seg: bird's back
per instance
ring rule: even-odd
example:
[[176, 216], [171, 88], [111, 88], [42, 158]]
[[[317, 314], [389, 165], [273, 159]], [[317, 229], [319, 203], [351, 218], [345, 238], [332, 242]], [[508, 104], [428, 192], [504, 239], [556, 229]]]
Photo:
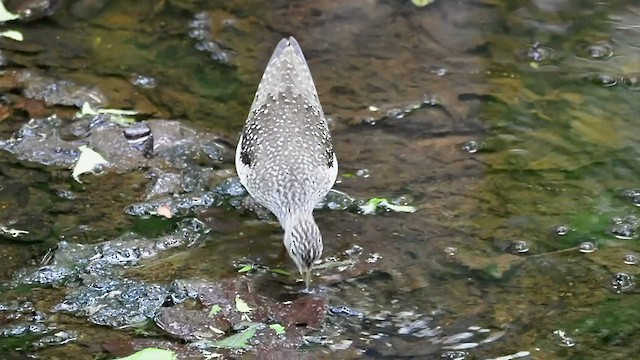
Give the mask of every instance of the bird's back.
[[236, 156], [236, 166], [240, 180], [254, 198], [281, 219], [292, 211], [311, 211], [314, 205], [322, 199], [334, 184], [337, 174], [337, 164], [326, 119], [318, 98], [316, 89], [304, 56], [297, 42], [292, 38], [280, 40], [268, 64], [256, 94], [238, 145]]

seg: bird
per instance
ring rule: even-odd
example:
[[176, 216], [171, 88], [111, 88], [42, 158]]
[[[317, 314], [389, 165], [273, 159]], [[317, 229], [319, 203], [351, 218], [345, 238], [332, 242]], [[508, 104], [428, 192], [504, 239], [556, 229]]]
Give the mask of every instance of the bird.
[[280, 39], [267, 65], [259, 84], [236, 149], [235, 164], [239, 180], [252, 198], [275, 215], [284, 231], [283, 244], [305, 282], [305, 289], [309, 291], [313, 265], [321, 257], [323, 250], [322, 236], [313, 216], [314, 207], [324, 198], [334, 185], [338, 172], [338, 164], [326, 116], [321, 105], [309, 67], [300, 46], [294, 37]]

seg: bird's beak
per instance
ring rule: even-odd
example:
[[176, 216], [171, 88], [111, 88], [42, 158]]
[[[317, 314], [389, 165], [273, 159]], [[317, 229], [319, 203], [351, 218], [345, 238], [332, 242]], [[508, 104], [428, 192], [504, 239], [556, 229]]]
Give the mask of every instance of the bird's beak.
[[304, 276], [305, 286], [307, 291], [310, 291], [311, 278], [312, 272], [311, 274], [311, 269], [306, 269], [303, 274]]

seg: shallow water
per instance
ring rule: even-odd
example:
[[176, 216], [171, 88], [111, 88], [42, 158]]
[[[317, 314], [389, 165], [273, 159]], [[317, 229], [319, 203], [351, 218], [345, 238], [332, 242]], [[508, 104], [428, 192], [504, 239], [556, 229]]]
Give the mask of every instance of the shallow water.
[[[0, 45], [11, 60], [6, 68], [41, 69], [44, 74], [98, 88], [105, 94], [110, 108], [139, 110], [139, 119], [176, 119], [201, 132], [211, 132], [234, 144], [271, 51], [280, 38], [291, 34], [299, 40], [310, 65], [325, 112], [332, 120], [334, 141], [341, 169], [335, 188], [359, 199], [401, 198], [419, 209], [414, 214], [389, 212], [370, 216], [344, 211], [317, 210], [316, 217], [325, 239], [325, 256], [344, 260], [355, 243], [363, 248], [354, 266], [342, 272], [334, 268], [320, 271], [316, 281], [332, 308], [324, 328], [312, 334], [305, 348], [315, 358], [434, 359], [629, 359], [640, 351], [635, 335], [640, 324], [639, 297], [632, 280], [640, 272], [629, 256], [640, 252], [637, 235], [640, 197], [637, 160], [640, 154], [636, 121], [640, 75], [640, 8], [631, 1], [486, 1], [460, 2], [439, 0], [421, 9], [406, 1], [230, 1], [222, 5], [172, 0], [150, 2], [79, 2], [96, 8], [60, 7], [50, 19], [3, 25], [24, 32], [25, 43], [17, 46], [4, 38]], [[0, 206], [5, 210], [0, 222], [30, 232], [30, 241], [2, 239], [0, 279], [8, 282], [24, 266], [35, 266], [59, 240], [92, 245], [132, 230], [153, 237], [173, 232], [179, 222], [146, 220], [124, 214], [123, 208], [140, 200], [147, 180], [141, 170], [87, 177], [87, 184], [75, 184], [65, 169], [16, 161], [12, 154], [1, 154]], [[127, 270], [126, 277], [166, 285], [177, 279], [217, 280], [238, 276], [236, 265], [248, 260], [294, 273], [293, 263], [281, 255], [281, 233], [276, 223], [255, 220], [255, 215], [223, 206], [221, 211], [199, 210], [196, 216], [213, 228], [195, 247], [172, 249]], [[76, 331], [78, 340], [38, 350], [25, 345], [25, 337], [0, 337], [3, 359], [29, 352], [43, 358], [109, 358], [103, 342], [125, 343], [141, 334], [89, 324], [86, 318], [55, 313], [50, 317], [59, 329]], [[73, 286], [17, 287], [0, 295], [0, 302], [31, 301], [35, 309], [47, 313]], [[76, 112], [71, 105], [34, 108], [14, 112], [0, 122], [0, 133], [5, 140], [39, 110], [46, 115]], [[293, 278], [257, 287], [262, 294], [283, 300], [291, 297]], [[73, 192], [71, 201], [60, 201], [59, 191]], [[219, 169], [234, 169], [231, 160], [213, 165]], [[256, 358], [251, 350], [241, 356]]]

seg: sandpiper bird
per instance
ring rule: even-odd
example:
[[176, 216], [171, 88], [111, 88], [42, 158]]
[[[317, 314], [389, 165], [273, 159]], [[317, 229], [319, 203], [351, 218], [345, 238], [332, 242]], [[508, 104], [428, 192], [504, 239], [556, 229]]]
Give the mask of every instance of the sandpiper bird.
[[304, 279], [307, 290], [310, 283], [312, 266], [321, 256], [323, 249], [322, 236], [312, 214], [315, 205], [329, 192], [337, 177], [338, 167], [327, 122], [306, 60], [298, 43], [293, 37], [280, 40], [269, 61], [258, 88], [236, 150], [236, 168], [241, 182], [253, 198], [276, 216], [284, 230], [284, 245]]

